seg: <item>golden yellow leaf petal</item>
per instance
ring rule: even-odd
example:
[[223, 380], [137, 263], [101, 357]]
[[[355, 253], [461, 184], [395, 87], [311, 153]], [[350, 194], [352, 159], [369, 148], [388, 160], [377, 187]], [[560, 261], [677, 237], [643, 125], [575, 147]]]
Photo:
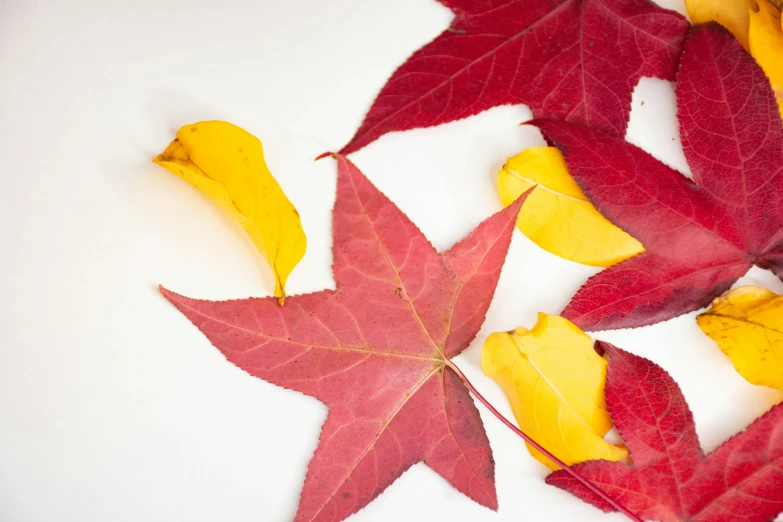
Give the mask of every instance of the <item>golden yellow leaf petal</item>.
[[283, 302], [287, 277], [304, 255], [306, 240], [298, 213], [266, 166], [261, 141], [246, 131], [230, 123], [218, 121], [205, 121], [182, 127], [177, 133], [177, 137], [154, 162], [183, 178], [213, 200], [242, 225], [259, 251], [270, 265], [275, 275], [275, 295]]
[[697, 317], [698, 326], [710, 337], [716, 341], [721, 349], [731, 360], [737, 370], [745, 379], [754, 384], [768, 386], [783, 390], [783, 297], [763, 288], [752, 286], [744, 286], [733, 290], [713, 300], [711, 308]]
[[778, 103], [781, 114], [783, 118], [783, 23], [780, 12], [775, 6], [764, 0], [758, 0], [758, 11], [750, 10], [749, 15], [750, 19], [749, 28], [749, 45], [751, 53], [769, 78]]
[[[521, 429], [567, 464], [599, 459], [617, 461], [627, 456], [627, 450], [621, 446], [615, 446], [602, 439], [612, 426], [605, 404], [606, 361], [594, 351], [592, 340], [572, 323], [560, 317], [540, 313], [536, 324], [531, 331], [521, 327], [510, 333], [500, 332], [491, 334], [484, 346], [482, 354], [482, 368], [485, 374], [495, 380], [505, 391]], [[536, 450], [528, 446], [529, 453], [553, 470], [560, 469]]]
[[731, 32], [739, 41], [745, 49], [749, 50], [748, 38], [749, 10], [752, 0], [685, 0], [686, 6], [692, 24], [699, 24], [714, 21], [720, 24]]
[[581, 189], [569, 174], [563, 157], [559, 150], [553, 147], [532, 147], [509, 159], [498, 175], [499, 194], [505, 207], [514, 202], [521, 194], [533, 186], [538, 185], [525, 201], [517, 222], [518, 228], [540, 247], [563, 258], [591, 266], [609, 266], [643, 252], [644, 248], [640, 242], [607, 220], [589, 201]]

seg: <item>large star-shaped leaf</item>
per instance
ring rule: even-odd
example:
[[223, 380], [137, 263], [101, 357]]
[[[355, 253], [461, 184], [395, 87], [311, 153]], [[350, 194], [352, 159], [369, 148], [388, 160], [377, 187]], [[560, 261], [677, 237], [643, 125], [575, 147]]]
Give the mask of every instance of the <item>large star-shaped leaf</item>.
[[680, 129], [685, 155], [694, 177], [693, 182], [638, 148], [608, 134], [585, 127], [554, 120], [538, 120], [534, 122], [565, 157], [570, 172], [594, 204], [606, 217], [641, 241], [647, 251], [596, 274], [577, 292], [562, 314], [582, 328], [592, 330], [642, 326], [669, 319], [704, 306], [727, 289], [754, 264], [770, 269], [783, 278], [783, 125], [770, 84], [762, 70], [731, 35], [715, 24], [693, 27], [681, 61], [676, 90]]
[[630, 112], [632, 90], [643, 75], [673, 80], [688, 24], [680, 14], [660, 8], [648, 0], [439, 0], [455, 12], [456, 17], [450, 27], [431, 42], [416, 52], [394, 73], [380, 92], [357, 132], [341, 152], [347, 154], [356, 151], [389, 132], [433, 126], [467, 117], [499, 105], [528, 103], [536, 117], [555, 117], [603, 129], [620, 136], [624, 136]]
[[[647, 360], [601, 342], [596, 345], [609, 354], [606, 396], [608, 410], [631, 455], [633, 466], [610, 461], [593, 461], [575, 466], [577, 471], [610, 496], [644, 519], [662, 522], [768, 522], [783, 510], [783, 405], [777, 405], [740, 434], [732, 438], [707, 457], [702, 452], [691, 413], [677, 384], [663, 369]], [[547, 477], [547, 482], [567, 490], [602, 509], [610, 512], [613, 508], [563, 471], [559, 471]]]
[[338, 188], [333, 214], [333, 270], [338, 289], [287, 298], [282, 308], [274, 297], [220, 302], [193, 300], [163, 289], [164, 295], [187, 316], [230, 361], [257, 378], [316, 397], [328, 405], [329, 413], [308, 470], [295, 521], [339, 521], [365, 506], [414, 463], [423, 461], [463, 493], [483, 505], [495, 509], [494, 463], [482, 422], [464, 384], [452, 369], [450, 359], [466, 348], [482, 324], [496, 286], [522, 200], [489, 218], [447, 252], [439, 255], [415, 225], [345, 158], [338, 156]]

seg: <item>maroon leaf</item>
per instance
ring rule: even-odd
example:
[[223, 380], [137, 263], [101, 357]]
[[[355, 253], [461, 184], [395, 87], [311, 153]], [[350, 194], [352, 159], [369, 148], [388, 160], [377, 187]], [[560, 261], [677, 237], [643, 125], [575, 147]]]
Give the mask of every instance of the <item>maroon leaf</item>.
[[457, 13], [451, 27], [413, 55], [395, 72], [382, 89], [356, 134], [340, 153], [347, 154], [360, 149], [388, 132], [433, 126], [467, 117], [499, 105], [528, 103], [536, 117], [556, 117], [604, 129], [620, 136], [624, 135], [629, 116], [632, 90], [643, 75], [673, 80], [688, 24], [679, 14], [660, 8], [647, 0], [439, 0]]
[[[783, 510], [783, 405], [777, 406], [706, 458], [703, 454], [694, 427], [692, 416], [678, 386], [663, 369], [647, 360], [623, 351], [607, 343], [597, 342], [609, 356], [606, 395], [608, 411], [631, 453], [633, 466], [605, 461], [593, 461], [575, 466], [575, 470], [644, 519], [662, 522], [767, 522]], [[547, 482], [569, 491], [605, 511], [613, 510], [608, 504], [566, 473], [559, 471], [547, 476]]]
[[563, 152], [570, 172], [602, 214], [642, 242], [647, 252], [612, 267], [587, 280], [562, 313], [585, 330], [633, 327], [656, 323], [702, 307], [727, 289], [754, 264], [783, 275], [783, 125], [767, 77], [731, 35], [716, 25], [694, 26], [687, 42], [678, 75], [677, 96], [681, 132], [686, 157], [694, 175], [694, 183], [640, 149], [608, 134], [560, 121], [540, 120], [533, 122]]
[[164, 295], [187, 316], [230, 361], [257, 378], [316, 397], [330, 407], [314, 457], [310, 462], [296, 521], [339, 521], [365, 506], [414, 463], [423, 461], [471, 499], [495, 510], [497, 506], [492, 455], [481, 420], [464, 384], [450, 367], [450, 358], [461, 352], [476, 335], [492, 298], [522, 200], [491, 217], [445, 254], [438, 254], [412, 222], [344, 157], [338, 156], [338, 188], [333, 214], [333, 270], [338, 289], [287, 298], [282, 308], [274, 297], [220, 302], [193, 300], [161, 288]]

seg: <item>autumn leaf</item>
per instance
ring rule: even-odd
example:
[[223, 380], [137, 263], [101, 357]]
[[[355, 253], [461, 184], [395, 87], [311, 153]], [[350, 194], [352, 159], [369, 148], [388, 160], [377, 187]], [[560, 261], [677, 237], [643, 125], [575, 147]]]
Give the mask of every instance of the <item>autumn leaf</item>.
[[731, 360], [738, 372], [752, 384], [774, 387], [783, 390], [783, 297], [763, 288], [743, 285], [714, 300], [710, 309], [697, 317], [697, 323], [704, 332], [718, 343], [721, 349]]
[[555, 147], [530, 147], [514, 157], [510, 158], [498, 175], [498, 185], [501, 199], [504, 205], [509, 206], [524, 192], [535, 186], [534, 190], [521, 210], [517, 225], [524, 234], [542, 248], [566, 259], [593, 266], [610, 266], [644, 251], [643, 246], [635, 239], [603, 217], [590, 202], [578, 185], [569, 174], [561, 153]]
[[648, 0], [438, 0], [454, 11], [456, 16], [450, 27], [431, 42], [413, 54], [392, 76], [381, 90], [357, 132], [340, 153], [348, 154], [362, 148], [388, 132], [433, 126], [467, 117], [496, 106], [526, 103], [537, 117], [553, 117], [597, 127], [621, 136], [625, 134], [631, 106], [631, 94], [640, 77], [647, 76], [673, 80], [688, 24], [679, 14], [660, 8]]
[[754, 264], [783, 276], [783, 126], [769, 83], [760, 68], [731, 35], [714, 23], [692, 28], [681, 62], [676, 89], [679, 123], [685, 156], [693, 174], [693, 182], [640, 149], [609, 134], [562, 121], [535, 120], [545, 137], [562, 152], [570, 173], [597, 209], [608, 219], [640, 241], [647, 251], [592, 276], [560, 314], [586, 331], [643, 326], [666, 320], [705, 306], [728, 288]]
[[438, 254], [416, 226], [345, 158], [338, 155], [338, 188], [333, 214], [333, 270], [338, 289], [288, 297], [284, 308], [269, 298], [215, 302], [190, 299], [161, 288], [162, 293], [205, 334], [227, 359], [253, 376], [318, 398], [330, 407], [319, 444], [309, 466], [295, 521], [339, 521], [364, 507], [413, 464], [423, 461], [457, 489], [483, 506], [497, 508], [492, 454], [479, 414], [450, 360], [466, 348], [479, 330], [497, 284], [523, 197], [515, 204], [489, 218], [444, 254]]
[[[531, 437], [568, 465], [589, 460], [620, 460], [628, 454], [625, 448], [612, 445], [602, 439], [613, 426], [605, 405], [604, 392], [607, 362], [593, 350], [593, 341], [572, 323], [562, 318], [540, 313], [536, 325], [530, 330], [521, 327], [512, 332], [495, 332], [487, 339], [482, 352], [482, 367], [485, 374], [498, 382], [508, 397], [520, 428]], [[554, 470], [561, 469], [550, 460], [529, 445], [528, 450], [538, 461]]]
[[[783, 419], [783, 405], [778, 405], [708, 456], [701, 449], [690, 410], [677, 384], [663, 369], [646, 359], [636, 356], [600, 341], [598, 346], [610, 356], [606, 389], [607, 406], [615, 425], [630, 451], [633, 466], [615, 462], [593, 461], [573, 466], [576, 470], [645, 520], [664, 522], [768, 522], [783, 510]], [[547, 476], [548, 483], [569, 491], [604, 511], [611, 511], [611, 507], [562, 470]]]
[[703, 24], [713, 21], [718, 23], [731, 32], [739, 41], [746, 50], [750, 51], [749, 40], [749, 13], [753, 0], [685, 0], [686, 7], [692, 24]]
[[715, 21], [727, 29], [738, 39], [745, 49], [753, 55], [770, 80], [783, 116], [783, 28], [781, 24], [780, 4], [775, 5], [768, 0], [686, 0], [686, 5], [692, 22], [697, 24]]
[[226, 212], [241, 224], [272, 269], [275, 276], [275, 294], [283, 303], [286, 281], [290, 273], [305, 254], [306, 240], [298, 213], [266, 166], [261, 141], [246, 131], [229, 123], [218, 121], [205, 121], [182, 127], [177, 133], [177, 138], [153, 161], [181, 177], [212, 199]]
[[779, 8], [764, 0], [758, 0], [757, 9], [750, 9], [749, 16], [749, 45], [750, 51], [770, 80], [773, 91], [777, 99], [781, 115], [783, 118], [783, 22]]

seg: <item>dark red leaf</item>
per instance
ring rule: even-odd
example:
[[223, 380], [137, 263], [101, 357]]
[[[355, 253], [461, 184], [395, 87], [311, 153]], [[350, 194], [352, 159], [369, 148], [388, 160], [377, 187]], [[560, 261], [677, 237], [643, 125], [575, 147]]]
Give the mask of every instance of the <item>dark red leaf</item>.
[[297, 521], [339, 521], [365, 506], [414, 463], [423, 461], [467, 496], [492, 509], [497, 508], [493, 460], [485, 431], [468, 391], [449, 365], [449, 359], [462, 351], [477, 334], [492, 298], [523, 198], [487, 220], [445, 254], [438, 254], [416, 226], [345, 158], [338, 155], [338, 188], [333, 214], [333, 270], [338, 289], [288, 297], [283, 308], [274, 297], [220, 302], [193, 300], [161, 288], [164, 295], [187, 316], [230, 361], [257, 378], [316, 397], [330, 407], [315, 455], [311, 460], [296, 517]]
[[535, 120], [548, 140], [562, 150], [571, 173], [600, 212], [642, 242], [647, 252], [612, 267], [587, 280], [562, 313], [586, 331], [641, 326], [665, 320], [702, 307], [727, 289], [754, 264], [783, 273], [783, 126], [768, 78], [734, 38], [717, 25], [694, 26], [687, 42], [678, 75], [677, 102], [685, 155], [694, 174], [694, 183], [640, 149], [606, 133], [555, 120]]
[[360, 149], [388, 132], [433, 126], [467, 117], [499, 105], [528, 103], [536, 117], [556, 117], [601, 128], [623, 137], [628, 122], [632, 90], [643, 75], [673, 80], [688, 24], [679, 14], [660, 8], [647, 0], [440, 0], [456, 12], [456, 17], [450, 28], [414, 54], [395, 72], [382, 89], [356, 134], [340, 153], [347, 154]]
[[[633, 466], [605, 461], [593, 461], [574, 466], [577, 471], [643, 519], [664, 522], [767, 522], [783, 510], [783, 405], [777, 406], [707, 457], [702, 452], [694, 427], [692, 416], [678, 386], [664, 370], [650, 361], [621, 350], [607, 343], [599, 343], [609, 357], [606, 396], [608, 410], [631, 455]], [[547, 482], [569, 491], [604, 511], [612, 511], [609, 505], [562, 470], [547, 476]]]

